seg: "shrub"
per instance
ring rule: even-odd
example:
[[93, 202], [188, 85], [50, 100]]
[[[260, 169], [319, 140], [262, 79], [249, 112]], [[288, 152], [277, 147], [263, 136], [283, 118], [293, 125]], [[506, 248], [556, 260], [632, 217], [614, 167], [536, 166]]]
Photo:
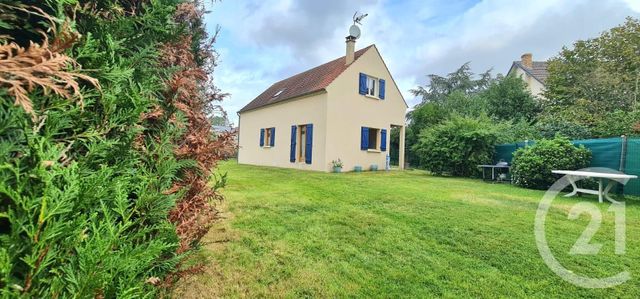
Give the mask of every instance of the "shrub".
[[456, 176], [471, 176], [478, 173], [477, 165], [491, 162], [494, 151], [494, 146], [498, 138], [498, 133], [489, 119], [484, 117], [478, 119], [458, 116], [454, 116], [438, 125], [423, 130], [420, 134], [418, 143], [413, 146], [413, 150], [418, 156], [421, 166], [435, 174], [448, 174]]
[[49, 298], [115, 298], [152, 297], [160, 285], [166, 286], [181, 271], [184, 258], [207, 230], [216, 212], [210, 202], [221, 197], [208, 182], [225, 139], [213, 140], [205, 109], [216, 98], [209, 81], [213, 65], [213, 54], [201, 23], [202, 7], [191, 0], [126, 1], [107, 0], [81, 4], [77, 1], [49, 0], [45, 1], [24, 1], [38, 6], [0, 3], [2, 32], [0, 39], [0, 297]]
[[575, 170], [587, 167], [591, 159], [591, 152], [583, 146], [576, 147], [566, 137], [557, 137], [553, 139], [544, 139], [539, 141], [532, 146], [518, 149], [514, 154], [513, 161], [512, 174], [515, 184], [526, 188], [545, 189], [549, 187], [556, 181], [556, 177], [550, 172], [553, 170]]

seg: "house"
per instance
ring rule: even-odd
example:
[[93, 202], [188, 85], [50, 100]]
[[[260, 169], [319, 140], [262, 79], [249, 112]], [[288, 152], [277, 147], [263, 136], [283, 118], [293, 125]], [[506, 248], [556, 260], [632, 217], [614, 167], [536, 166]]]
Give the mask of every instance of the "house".
[[237, 133], [237, 129], [230, 125], [213, 125], [212, 128], [214, 133], [219, 134], [228, 133], [235, 134]]
[[239, 111], [239, 163], [319, 171], [331, 171], [333, 160], [341, 159], [344, 163], [343, 171], [353, 170], [357, 165], [366, 171], [373, 165], [383, 170], [387, 164], [392, 126], [399, 129], [399, 168], [404, 166], [405, 113], [408, 106], [392, 77], [375, 44], [355, 52], [356, 37], [348, 36], [346, 43], [346, 55], [273, 84]]
[[532, 95], [541, 97], [545, 87], [545, 81], [548, 76], [547, 66], [547, 62], [541, 61], [533, 61], [532, 54], [530, 53], [526, 53], [521, 56], [521, 61], [514, 61], [507, 75], [515, 75], [520, 77], [524, 80], [528, 87], [528, 88]]

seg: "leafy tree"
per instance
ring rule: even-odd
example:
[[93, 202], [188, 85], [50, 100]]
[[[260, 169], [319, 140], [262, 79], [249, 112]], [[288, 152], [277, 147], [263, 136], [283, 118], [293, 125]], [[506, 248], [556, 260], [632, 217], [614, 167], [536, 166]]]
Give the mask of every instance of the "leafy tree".
[[589, 128], [580, 124], [557, 119], [553, 118], [546, 118], [537, 123], [536, 127], [539, 131], [542, 138], [551, 139], [556, 136], [560, 136], [568, 138], [573, 140], [578, 139], [587, 139], [592, 137], [593, 135]]
[[638, 19], [628, 18], [625, 23], [601, 34], [599, 37], [575, 42], [572, 48], [563, 48], [559, 55], [549, 60], [549, 76], [546, 80], [546, 90], [544, 95], [549, 101], [546, 105], [556, 109], [563, 109], [581, 99], [588, 101], [590, 105], [609, 113], [615, 109], [629, 111], [638, 108], [638, 104], [640, 72], [640, 23]]
[[433, 74], [427, 76], [429, 83], [425, 86], [418, 86], [417, 88], [410, 91], [413, 95], [422, 97], [422, 103], [437, 102], [443, 102], [451, 94], [456, 91], [462, 92], [463, 94], [468, 95], [474, 94], [482, 91], [487, 88], [493, 80], [490, 69], [480, 75], [480, 78], [474, 80], [475, 74], [470, 70], [469, 61], [455, 71], [449, 74], [445, 77]]
[[447, 111], [439, 105], [434, 103], [424, 103], [418, 105], [411, 111], [408, 114], [409, 123], [407, 127], [405, 141], [407, 145], [408, 152], [406, 158], [411, 165], [420, 165], [420, 160], [418, 154], [413, 151], [412, 145], [417, 143], [419, 134], [423, 129], [428, 128], [441, 122], [448, 117], [449, 112]]
[[519, 142], [526, 140], [537, 140], [543, 137], [542, 136], [540, 130], [537, 126], [528, 121], [522, 119], [518, 121], [508, 121], [500, 122], [496, 123], [496, 129], [499, 133], [499, 137], [498, 142], [499, 144]]
[[215, 125], [222, 126], [226, 125], [228, 121], [227, 120], [225, 117], [221, 116], [213, 116], [212, 118], [211, 116], [211, 121], [212, 125]]
[[536, 117], [539, 110], [536, 100], [528, 90], [525, 82], [520, 78], [516, 76], [507, 76], [491, 83], [489, 87], [481, 94], [481, 98], [485, 99], [489, 115], [499, 120], [513, 120], [517, 121], [523, 119], [528, 121], [532, 121]]
[[407, 129], [406, 141], [408, 146], [408, 152], [407, 159], [412, 165], [420, 165], [420, 160], [418, 153], [414, 152], [412, 146], [418, 142], [418, 136], [423, 129], [442, 122], [449, 118], [451, 114], [471, 116], [476, 116], [485, 112], [485, 100], [477, 95], [484, 90], [495, 80], [491, 75], [491, 70], [484, 72], [476, 80], [476, 76], [470, 69], [469, 63], [465, 63], [460, 68], [444, 77], [434, 74], [428, 75], [429, 83], [425, 86], [419, 86], [411, 91], [414, 95], [422, 97], [422, 102], [406, 115], [409, 122]]

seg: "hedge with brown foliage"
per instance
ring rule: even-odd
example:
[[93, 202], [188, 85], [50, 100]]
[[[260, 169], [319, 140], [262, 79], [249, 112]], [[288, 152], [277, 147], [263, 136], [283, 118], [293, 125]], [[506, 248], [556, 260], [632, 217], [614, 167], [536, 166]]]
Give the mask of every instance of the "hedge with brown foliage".
[[222, 198], [217, 189], [220, 185], [210, 183], [216, 164], [233, 146], [231, 135], [214, 137], [207, 115], [224, 96], [212, 83], [216, 57], [213, 47], [215, 37], [208, 37], [202, 23], [203, 6], [196, 0], [127, 0], [73, 1], [11, 1], [0, 4], [0, 164], [0, 296], [5, 297], [24, 296], [54, 298], [71, 296], [105, 298], [151, 295], [183, 274], [195, 270], [184, 266], [184, 259], [207, 231], [217, 213], [213, 204]]

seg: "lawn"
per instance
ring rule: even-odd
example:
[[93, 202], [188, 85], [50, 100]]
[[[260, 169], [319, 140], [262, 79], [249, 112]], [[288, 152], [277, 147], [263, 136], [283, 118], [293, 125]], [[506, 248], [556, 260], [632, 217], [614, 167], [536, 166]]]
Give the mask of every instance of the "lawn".
[[640, 282], [637, 275], [640, 268], [640, 206], [638, 201], [626, 200], [626, 255], [614, 255], [613, 213], [606, 211], [608, 204], [599, 204], [605, 220], [591, 242], [604, 244], [598, 255], [569, 255], [569, 251], [589, 222], [587, 214], [574, 221], [566, 218], [573, 204], [585, 200], [596, 203], [592, 197], [555, 199], [547, 217], [546, 234], [555, 258], [574, 273], [592, 277], [610, 276], [625, 270], [631, 272], [631, 280], [619, 286], [606, 289], [585, 289], [567, 283], [548, 268], [538, 253], [533, 230], [536, 210], [544, 192], [462, 178], [433, 177], [422, 171], [405, 171], [332, 174], [240, 165], [230, 161], [222, 164], [219, 171], [228, 172], [228, 185], [225, 189], [226, 200], [221, 206], [224, 218], [216, 224], [206, 238], [201, 253], [194, 258], [205, 262], [205, 272], [180, 282], [173, 295], [182, 298], [219, 297], [539, 297], [640, 297]]

